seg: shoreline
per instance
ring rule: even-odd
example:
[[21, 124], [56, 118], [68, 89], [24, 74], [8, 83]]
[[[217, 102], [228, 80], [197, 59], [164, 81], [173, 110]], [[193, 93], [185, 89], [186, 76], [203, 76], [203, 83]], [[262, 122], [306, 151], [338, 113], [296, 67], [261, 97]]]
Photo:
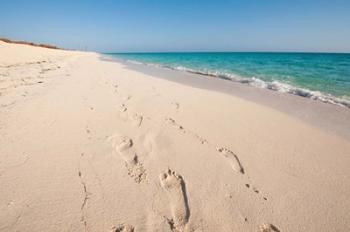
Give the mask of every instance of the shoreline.
[[[303, 87], [299, 87], [288, 83], [282, 82], [278, 80], [268, 81], [253, 77], [251, 78], [241, 76], [236, 74], [228, 73], [224, 73], [208, 71], [202, 71], [199, 69], [193, 69], [182, 66], [176, 66], [164, 65], [156, 63], [151, 63], [134, 60], [130, 59], [126, 59], [113, 56], [113, 53], [106, 53], [101, 55], [106, 57], [107, 61], [109, 59], [113, 60], [113, 59], [128, 63], [128, 64], [143, 65], [151, 67], [156, 67], [178, 71], [195, 74], [217, 78], [251, 86], [258, 88], [266, 89], [286, 94], [296, 95], [302, 97], [323, 102], [325, 103], [332, 104], [348, 108], [350, 109], [350, 96], [336, 96], [330, 93], [325, 92], [321, 90], [313, 90]], [[295, 53], [298, 54], [310, 54], [308, 53]], [[280, 53], [283, 54], [289, 54], [287, 53]], [[324, 54], [322, 53], [315, 53], [318, 54]], [[345, 55], [348, 53], [344, 53]]]
[[198, 88], [224, 93], [241, 98], [270, 107], [284, 113], [325, 131], [350, 140], [350, 112], [350, 108], [334, 104], [287, 93], [280, 92], [248, 85], [238, 82], [196, 73], [186, 72], [162, 66], [148, 65], [144, 63], [136, 63], [108, 56], [100, 55], [101, 60], [120, 63], [124, 65], [131, 70], [133, 70], [162, 79]]

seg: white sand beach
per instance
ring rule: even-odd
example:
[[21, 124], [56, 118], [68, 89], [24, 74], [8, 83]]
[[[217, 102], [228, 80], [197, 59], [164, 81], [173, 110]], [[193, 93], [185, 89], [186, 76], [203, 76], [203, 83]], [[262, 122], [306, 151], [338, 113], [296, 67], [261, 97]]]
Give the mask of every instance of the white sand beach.
[[[97, 53], [59, 50], [0, 42], [0, 231], [160, 231], [195, 232], [206, 231], [305, 231], [309, 232], [330, 231], [350, 231], [350, 139], [346, 136], [349, 132], [335, 133], [331, 129], [332, 123], [313, 124], [277, 107], [227, 93], [174, 82], [128, 68], [125, 64], [102, 60]], [[350, 118], [335, 119], [336, 114], [327, 113], [336, 121], [349, 122]]]

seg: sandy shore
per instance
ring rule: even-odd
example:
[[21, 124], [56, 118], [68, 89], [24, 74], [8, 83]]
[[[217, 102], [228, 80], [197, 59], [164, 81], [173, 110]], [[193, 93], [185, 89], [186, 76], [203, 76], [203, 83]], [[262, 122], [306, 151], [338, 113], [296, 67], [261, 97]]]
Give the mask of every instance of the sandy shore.
[[[331, 118], [314, 124], [305, 117], [278, 108], [278, 104], [264, 104], [259, 100], [227, 93], [171, 81], [133, 69], [122, 63], [103, 61], [98, 54], [48, 49], [0, 42], [0, 231], [226, 231], [350, 231], [350, 142], [347, 129], [341, 129], [341, 123], [349, 120], [347, 111], [340, 110], [333, 114], [321, 108]], [[292, 105], [302, 113], [301, 104]]]
[[104, 56], [102, 59], [107, 60], [120, 62], [127, 66], [127, 68], [141, 72], [152, 76], [171, 81], [192, 86], [198, 88], [210, 90], [228, 94], [272, 108], [287, 114], [325, 131], [344, 138], [350, 140], [350, 123], [348, 123], [350, 119], [350, 110], [346, 107], [333, 104], [325, 104], [318, 100], [314, 100], [303, 97], [255, 87], [232, 81], [205, 76], [181, 71], [170, 70], [167, 68], [157, 67], [131, 62], [126, 62], [122, 60], [116, 60], [114, 57]]

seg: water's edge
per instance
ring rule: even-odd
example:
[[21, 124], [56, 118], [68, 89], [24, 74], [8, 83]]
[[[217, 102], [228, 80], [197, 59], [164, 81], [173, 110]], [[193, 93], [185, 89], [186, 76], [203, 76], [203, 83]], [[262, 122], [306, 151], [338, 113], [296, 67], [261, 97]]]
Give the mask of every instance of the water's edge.
[[173, 67], [154, 63], [146, 62], [142, 62], [134, 60], [119, 58], [111, 55], [105, 54], [101, 54], [101, 59], [106, 60], [113, 61], [122, 61], [128, 63], [156, 67], [165, 68], [167, 69], [196, 74], [227, 80], [260, 88], [276, 91], [282, 93], [286, 93], [315, 100], [348, 108], [350, 109], [350, 100], [338, 97], [332, 95], [327, 93], [323, 93], [319, 91], [315, 91], [304, 88], [296, 87], [289, 84], [283, 83], [279, 81], [265, 81], [255, 77], [251, 78], [246, 78], [231, 74], [224, 73], [206, 72], [196, 70], [181, 66]]

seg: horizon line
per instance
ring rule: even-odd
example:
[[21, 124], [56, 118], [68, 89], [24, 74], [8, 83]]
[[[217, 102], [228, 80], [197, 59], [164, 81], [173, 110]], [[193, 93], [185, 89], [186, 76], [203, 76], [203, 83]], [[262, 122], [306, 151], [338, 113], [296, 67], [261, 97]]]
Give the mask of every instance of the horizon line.
[[235, 50], [222, 51], [208, 50], [198, 51], [194, 50], [194, 51], [189, 50], [187, 51], [125, 51], [105, 52], [98, 52], [96, 53], [109, 54], [131, 54], [140, 53], [138, 54], [145, 53], [296, 53], [323, 54], [350, 54], [350, 51], [341, 52], [339, 51], [272, 51], [268, 50], [256, 51], [233, 51]]

